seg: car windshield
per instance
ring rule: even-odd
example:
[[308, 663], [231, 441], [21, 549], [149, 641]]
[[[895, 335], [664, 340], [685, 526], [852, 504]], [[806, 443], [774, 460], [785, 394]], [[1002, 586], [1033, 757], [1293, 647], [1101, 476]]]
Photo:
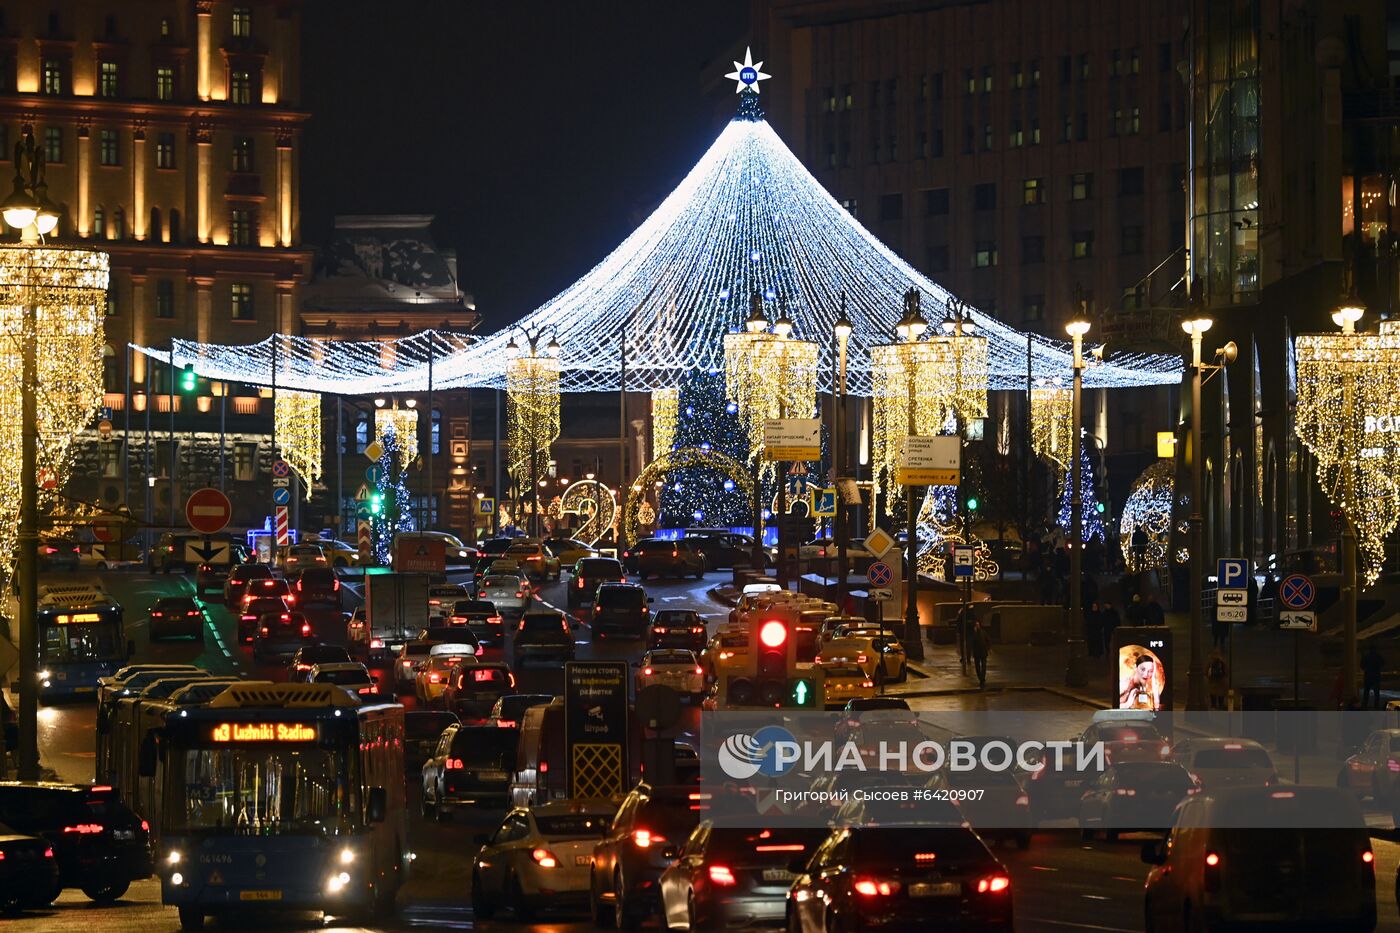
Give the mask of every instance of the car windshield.
[[463, 759], [465, 768], [513, 768], [518, 738], [516, 730], [493, 727], [459, 729], [453, 738], [451, 750], [452, 755]]
[[405, 735], [410, 740], [436, 739], [450, 725], [458, 721], [454, 714], [432, 712], [410, 711], [405, 714]]
[[369, 676], [364, 670], [344, 669], [318, 672], [315, 678], [315, 682], [336, 684], [340, 685], [363, 684], [369, 682]]
[[453, 613], [457, 615], [495, 615], [495, 607], [493, 603], [483, 600], [458, 600], [453, 607]]
[[328, 834], [344, 830], [348, 815], [359, 808], [353, 799], [354, 783], [347, 780], [332, 750], [316, 748], [287, 749], [253, 746], [189, 749], [176, 757], [176, 765], [184, 773], [166, 784], [175, 790], [167, 796], [166, 829], [179, 834], [214, 830], [241, 835]]
[[425, 657], [429, 655], [432, 646], [427, 644], [407, 644], [404, 648], [404, 654], [408, 657]]
[[333, 570], [326, 568], [311, 568], [302, 573], [300, 579], [303, 585], [312, 584], [329, 585], [335, 580], [335, 574]]
[[348, 653], [344, 648], [328, 645], [304, 647], [300, 653], [300, 660], [305, 663], [327, 663], [339, 661], [350, 661]]
[[650, 663], [654, 665], [693, 665], [695, 660], [691, 652], [677, 650], [671, 651], [652, 652], [649, 656]]
[[652, 798], [644, 802], [637, 817], [637, 826], [651, 829], [653, 833], [660, 832], [680, 843], [698, 823], [701, 815], [702, 802], [690, 800], [689, 796], [674, 796], [669, 795]]
[[246, 582], [253, 579], [266, 579], [272, 576], [271, 568], [263, 564], [251, 564], [238, 566], [230, 573], [230, 578], [236, 582]]
[[620, 576], [621, 572], [619, 563], [613, 559], [603, 558], [589, 558], [578, 561], [579, 574], [596, 576], [607, 575]]
[[611, 822], [611, 816], [603, 814], [570, 814], [566, 815], [546, 816], [537, 815], [534, 819], [541, 836], [551, 839], [576, 839], [601, 838], [606, 832]]
[[607, 608], [632, 609], [639, 608], [645, 604], [645, 594], [641, 589], [632, 587], [606, 587], [600, 588], [597, 599], [600, 605]]
[[1181, 766], [1167, 762], [1137, 762], [1120, 764], [1115, 767], [1118, 773], [1118, 784], [1127, 787], [1154, 787], [1183, 790], [1192, 784], [1189, 774]]
[[1160, 740], [1162, 737], [1155, 727], [1141, 723], [1130, 725], [1102, 725], [1098, 727], [1099, 736], [1101, 740], [1109, 742], [1120, 742], [1129, 743], [1143, 741]]
[[1223, 769], [1248, 768], [1271, 769], [1273, 765], [1267, 752], [1261, 748], [1209, 748], [1198, 751], [1194, 758], [1193, 767], [1204, 769]]
[[521, 620], [520, 630], [533, 633], [542, 632], [562, 632], [562, 616], [551, 613], [549, 614], [527, 614]]

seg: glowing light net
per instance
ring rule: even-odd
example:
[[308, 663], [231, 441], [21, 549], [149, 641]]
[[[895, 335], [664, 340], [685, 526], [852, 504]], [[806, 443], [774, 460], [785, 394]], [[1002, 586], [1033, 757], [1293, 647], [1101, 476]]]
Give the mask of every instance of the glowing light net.
[[[624, 331], [626, 338], [628, 389], [643, 391], [676, 387], [688, 372], [724, 370], [723, 336], [743, 324], [752, 291], [783, 303], [795, 325], [794, 336], [820, 345], [819, 390], [830, 388], [832, 328], [845, 293], [853, 329], [848, 351], [848, 392], [864, 397], [872, 394], [869, 349], [891, 339], [906, 289], [917, 288], [927, 318], [939, 321], [951, 296], [880, 242], [829, 195], [765, 121], [740, 117], [730, 122], [684, 180], [643, 224], [587, 274], [520, 322], [527, 329], [553, 333], [561, 344], [561, 391], [618, 391]], [[345, 342], [278, 336], [277, 385], [346, 395], [425, 391], [430, 337], [426, 333], [390, 342]], [[505, 386], [506, 346], [514, 325], [444, 356], [443, 346], [461, 335], [436, 335], [435, 387]], [[175, 340], [175, 365], [193, 364], [202, 377], [266, 385], [272, 365], [271, 338], [243, 348]], [[988, 389], [1022, 389], [1027, 379], [1027, 336], [986, 314], [972, 310], [971, 318], [988, 341]], [[1182, 366], [1175, 356], [1123, 354], [1084, 373], [1089, 388], [1178, 383]], [[1069, 344], [1031, 335], [1031, 377], [1050, 377], [1071, 371]], [[137, 347], [140, 351], [165, 357], [168, 351]]]
[[322, 448], [321, 398], [319, 394], [280, 389], [275, 396], [275, 425], [277, 442], [283, 458], [302, 479], [305, 495], [308, 500], [312, 497], [314, 484], [322, 477]]

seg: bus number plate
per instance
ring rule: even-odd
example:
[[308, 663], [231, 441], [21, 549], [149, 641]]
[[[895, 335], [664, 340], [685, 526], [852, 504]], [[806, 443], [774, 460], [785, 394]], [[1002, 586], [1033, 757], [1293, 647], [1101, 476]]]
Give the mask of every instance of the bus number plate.
[[240, 892], [240, 900], [245, 901], [280, 901], [282, 898], [282, 890], [244, 890]]

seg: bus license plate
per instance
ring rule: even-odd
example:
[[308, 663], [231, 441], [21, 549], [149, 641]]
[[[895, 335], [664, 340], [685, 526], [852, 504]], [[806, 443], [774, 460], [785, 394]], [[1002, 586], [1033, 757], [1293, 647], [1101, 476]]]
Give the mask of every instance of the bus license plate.
[[245, 901], [280, 901], [282, 898], [282, 890], [244, 890], [240, 892], [240, 900]]
[[961, 884], [956, 882], [950, 883], [921, 883], [911, 885], [909, 891], [911, 897], [940, 897], [957, 895], [961, 893]]

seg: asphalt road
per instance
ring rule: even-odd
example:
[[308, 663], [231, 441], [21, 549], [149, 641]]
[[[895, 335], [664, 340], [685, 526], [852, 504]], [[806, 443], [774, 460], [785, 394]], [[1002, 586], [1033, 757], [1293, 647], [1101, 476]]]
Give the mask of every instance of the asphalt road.
[[[1140, 840], [1130, 835], [1115, 843], [1081, 841], [1076, 830], [1039, 831], [1029, 850], [997, 849], [1012, 874], [1018, 931], [1136, 931], [1142, 929], [1142, 883], [1148, 869], [1139, 859]], [[387, 929], [475, 927], [470, 908], [469, 875], [475, 835], [495, 828], [500, 813], [460, 814], [447, 824], [425, 823], [418, 815], [418, 783], [409, 775], [409, 820], [415, 855], [413, 874], [400, 896], [400, 919]], [[192, 590], [184, 577], [114, 573], [103, 575], [109, 589], [128, 609], [129, 636], [137, 641], [137, 661], [193, 662], [212, 671], [238, 673], [251, 678], [285, 679], [284, 669], [253, 663], [250, 650], [235, 643], [235, 619], [216, 601], [208, 603], [210, 621], [204, 641], [149, 642], [145, 608], [159, 596]], [[66, 892], [51, 910], [7, 922], [10, 928], [25, 931], [67, 933], [81, 925], [115, 933], [162, 933], [179, 929], [175, 911], [161, 907], [155, 880], [134, 884], [126, 897], [112, 907], [94, 908], [79, 892]], [[44, 762], [66, 780], [90, 781], [93, 761], [93, 708], [84, 704], [43, 708], [40, 739]], [[707, 590], [722, 578], [715, 574], [709, 580], [647, 584], [657, 608], [694, 608], [715, 622], [725, 617], [727, 609], [708, 598]], [[1400, 844], [1382, 837], [1375, 842], [1380, 930], [1400, 930], [1392, 884], [1400, 859]], [[337, 926], [334, 919], [292, 915], [220, 925], [226, 929], [364, 929]], [[636, 660], [642, 650], [637, 643], [612, 641], [593, 646], [584, 626], [576, 630], [578, 658]], [[931, 709], [979, 709], [1027, 702], [1007, 697], [995, 703], [971, 693], [968, 697], [944, 696], [913, 704]], [[530, 669], [519, 675], [521, 691], [559, 692], [563, 686], [561, 669]], [[546, 916], [532, 927], [550, 931], [586, 931], [594, 928], [580, 916]], [[343, 639], [343, 624], [335, 613], [321, 613], [315, 619], [321, 639], [332, 642]], [[543, 602], [563, 607], [563, 586], [552, 583], [539, 592]], [[1038, 696], [1030, 701], [1044, 709], [1064, 701]], [[492, 930], [515, 925], [507, 917], [481, 925]]]

